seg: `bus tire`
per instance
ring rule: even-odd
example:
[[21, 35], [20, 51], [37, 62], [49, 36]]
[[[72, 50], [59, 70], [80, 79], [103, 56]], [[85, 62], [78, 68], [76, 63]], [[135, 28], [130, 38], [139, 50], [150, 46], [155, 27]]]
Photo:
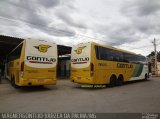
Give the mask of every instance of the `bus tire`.
[[112, 75], [110, 79], [109, 87], [113, 87], [116, 86], [116, 76], [114, 75]]
[[124, 75], [119, 75], [119, 76], [116, 82], [116, 85], [119, 86], [123, 85], [123, 79], [124, 81], [123, 76]]
[[148, 80], [148, 76], [149, 75], [145, 74], [144, 80]]
[[11, 74], [10, 79], [12, 87], [14, 85], [13, 76]]
[[15, 80], [14, 74], [11, 80], [12, 85], [14, 88], [18, 88], [18, 85], [16, 85]]

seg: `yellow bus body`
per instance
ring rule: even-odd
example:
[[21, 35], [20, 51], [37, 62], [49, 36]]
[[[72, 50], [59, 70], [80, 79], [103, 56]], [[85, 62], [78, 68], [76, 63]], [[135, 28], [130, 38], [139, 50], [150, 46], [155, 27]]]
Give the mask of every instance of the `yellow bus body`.
[[[81, 84], [110, 84], [112, 76], [116, 77], [116, 79], [123, 77], [123, 82], [131, 80], [135, 80], [144, 79], [147, 74], [148, 76], [148, 69], [147, 65], [143, 65], [143, 68], [140, 64], [131, 62], [115, 61], [104, 60], [100, 60], [96, 58], [96, 54], [95, 47], [98, 46], [108, 49], [109, 49], [123, 53], [129, 54], [132, 55], [137, 55], [134, 53], [130, 52], [112, 47], [108, 46], [101, 45], [97, 43], [92, 42], [90, 43], [83, 43], [73, 46], [71, 56], [71, 75], [70, 80], [73, 82]], [[85, 48], [88, 46], [86, 45], [91, 45], [90, 48], [90, 52], [84, 54], [91, 55], [89, 56], [90, 58], [89, 65], [85, 67], [80, 67], [79, 69], [78, 65], [81, 65], [81, 61], [78, 59], [80, 59], [79, 54], [76, 53], [77, 49], [78, 49], [85, 46], [86, 47], [82, 50], [82, 54], [83, 54], [83, 50], [85, 53]], [[85, 56], [86, 55], [81, 55], [83, 59], [81, 60], [85, 61]], [[142, 71], [138, 70], [141, 69], [138, 67], [142, 67], [141, 68]], [[74, 56], [78, 57], [76, 61], [76, 59]], [[90, 70], [92, 69], [92, 66], [94, 71]], [[77, 67], [73, 66], [76, 65], [77, 65]]]
[[[55, 44], [55, 49], [51, 49], [54, 50], [55, 50], [55, 60], [56, 58], [55, 66], [47, 68], [32, 67], [32, 63], [29, 67], [26, 63], [27, 62], [25, 58], [26, 57], [25, 52], [26, 54], [26, 40], [25, 40], [21, 43], [22, 47], [21, 52], [19, 57], [16, 59], [12, 60], [8, 62], [6, 67], [8, 68], [6, 70], [7, 78], [12, 81], [10, 82], [16, 86], [31, 86], [48, 85], [55, 85], [56, 83], [56, 73], [57, 51], [57, 47]], [[38, 39], [36, 43], [41, 45], [42, 43], [45, 44], [45, 43], [49, 44], [51, 43], [43, 42], [41, 43]], [[32, 54], [36, 56], [36, 53]], [[42, 56], [45, 54], [42, 53], [41, 57]], [[39, 62], [39, 63], [43, 63], [44, 62]], [[23, 71], [20, 70], [23, 68]], [[38, 67], [38, 63], [36, 64]], [[47, 56], [46, 54], [44, 57]], [[35, 49], [35, 50], [39, 51], [36, 49]], [[36, 63], [34, 60], [33, 63], [35, 62]], [[29, 40], [31, 39], [26, 39]], [[39, 56], [40, 58], [40, 55], [38, 55]], [[44, 64], [39, 64], [42, 65]], [[29, 43], [28, 45], [30, 45]], [[52, 52], [51, 50], [50, 52]], [[33, 65], [35, 65], [34, 63]], [[33, 49], [34, 51], [34, 48]], [[46, 53], [47, 54], [47, 51]]]

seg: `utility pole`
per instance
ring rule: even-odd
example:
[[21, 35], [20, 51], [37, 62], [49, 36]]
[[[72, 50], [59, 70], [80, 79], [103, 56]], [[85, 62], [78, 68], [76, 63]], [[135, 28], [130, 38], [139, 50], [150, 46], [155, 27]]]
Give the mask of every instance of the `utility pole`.
[[155, 74], [157, 74], [157, 56], [156, 45], [156, 41], [155, 37], [153, 42], [152, 42], [154, 46], [154, 59], [155, 57], [154, 64]]

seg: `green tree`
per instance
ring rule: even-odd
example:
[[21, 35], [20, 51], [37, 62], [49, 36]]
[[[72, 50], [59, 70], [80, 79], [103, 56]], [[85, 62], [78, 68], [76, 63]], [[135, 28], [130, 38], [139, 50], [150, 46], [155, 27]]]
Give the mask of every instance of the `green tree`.
[[[158, 51], [157, 54], [157, 59], [160, 63], [160, 51]], [[155, 55], [154, 51], [153, 51], [146, 57], [150, 57]]]

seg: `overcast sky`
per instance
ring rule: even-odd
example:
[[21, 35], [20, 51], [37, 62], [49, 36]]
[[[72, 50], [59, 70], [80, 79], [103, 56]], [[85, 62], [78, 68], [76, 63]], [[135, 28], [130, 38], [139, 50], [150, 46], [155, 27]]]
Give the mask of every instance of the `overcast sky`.
[[128, 50], [141, 54], [146, 55], [153, 51], [152, 40], [153, 42], [154, 36], [157, 40], [157, 44], [159, 44], [157, 48], [159, 52], [160, 46], [160, 0], [0, 0], [0, 34], [23, 38], [37, 38], [55, 41], [57, 44], [61, 44], [71, 46], [78, 43], [83, 42], [93, 41], [109, 45]]

